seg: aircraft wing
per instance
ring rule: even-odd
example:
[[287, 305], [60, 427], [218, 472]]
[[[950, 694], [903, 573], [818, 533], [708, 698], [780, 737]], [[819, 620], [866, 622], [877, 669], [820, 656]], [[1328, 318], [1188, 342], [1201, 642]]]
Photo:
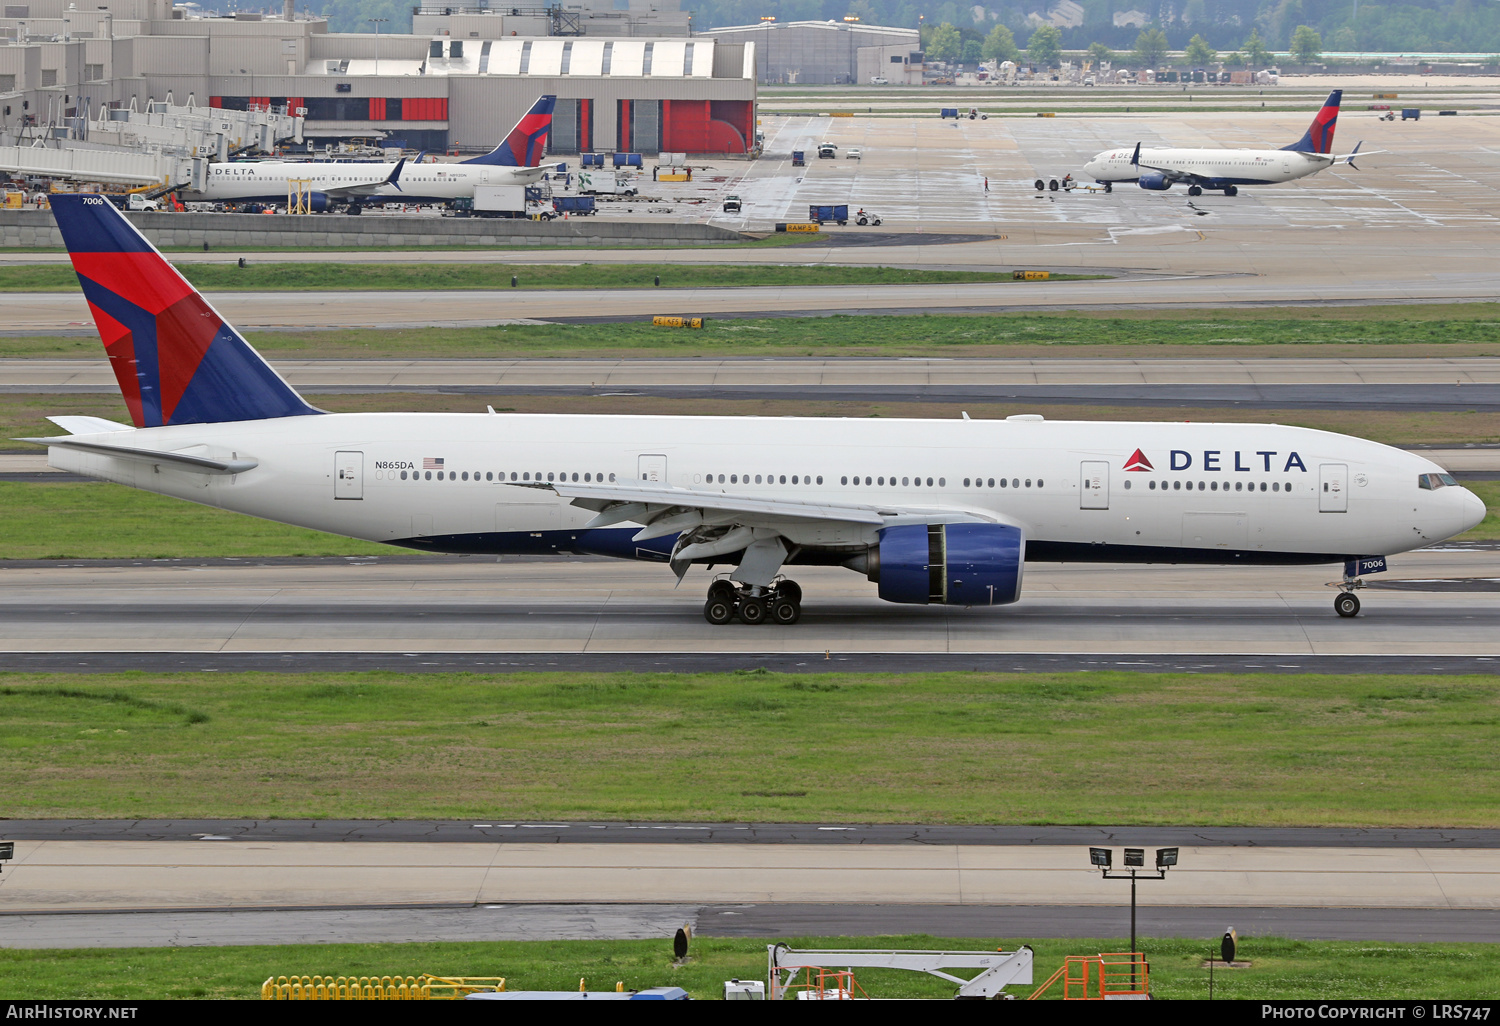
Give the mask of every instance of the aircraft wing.
[[392, 185], [400, 192], [399, 178], [406, 161], [403, 157], [384, 181], [364, 183], [349, 186], [330, 188], [322, 191], [332, 198], [343, 199], [360, 198], [376, 194], [387, 185]]
[[1205, 183], [1210, 180], [1193, 172], [1167, 167], [1148, 164], [1139, 161], [1141, 146], [1138, 142], [1131, 160], [1132, 165], [1149, 170], [1156, 171], [1162, 174], [1173, 182]]
[[674, 534], [679, 536], [670, 560], [679, 579], [692, 561], [740, 552], [757, 543], [779, 544], [784, 535], [800, 535], [807, 526], [839, 524], [868, 529], [906, 522], [938, 520], [949, 522], [995, 522], [995, 517], [947, 507], [918, 508], [879, 504], [839, 503], [746, 495], [654, 484], [581, 484], [560, 482], [538, 486], [572, 500], [572, 504], [597, 513], [584, 527], [589, 530], [626, 522], [643, 524], [631, 541], [641, 542]]

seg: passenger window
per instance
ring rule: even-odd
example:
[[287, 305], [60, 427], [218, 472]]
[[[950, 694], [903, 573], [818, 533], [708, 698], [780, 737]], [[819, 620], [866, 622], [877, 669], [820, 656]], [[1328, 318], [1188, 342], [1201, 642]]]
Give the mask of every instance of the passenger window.
[[970, 479], [966, 478], [963, 481], [963, 487], [966, 488], [970, 487]]
[[1126, 479], [1124, 483], [1124, 490], [1131, 490], [1132, 483], [1129, 479]]
[[1280, 487], [1279, 483], [1273, 482], [1271, 488], [1272, 492], [1278, 492]]
[[[903, 486], [909, 486], [909, 478], [904, 477], [900, 480]], [[893, 479], [893, 485], [894, 483], [894, 477]]]
[[870, 486], [872, 482], [872, 478], [866, 475], [864, 482], [866, 486]]
[[1021, 485], [1019, 479], [1011, 479], [1011, 486], [1014, 488], [1019, 488]]
[[432, 478], [432, 471], [425, 471], [425, 479], [430, 481]]
[[817, 478], [817, 484], [822, 486], [823, 482], [823, 478], [820, 474]]
[[841, 485], [848, 486], [848, 480], [847, 476], [841, 476]]
[[407, 480], [408, 476], [408, 472], [403, 470], [400, 474], [400, 480]]
[[1181, 490], [1181, 481], [1173, 481], [1173, 490]]
[[1151, 480], [1148, 485], [1149, 490], [1156, 490], [1156, 480]]
[[[995, 479], [991, 478], [988, 481], [988, 487], [993, 488], [995, 487]], [[1001, 479], [1000, 484], [1002, 488], [1005, 487], [1005, 479]]]
[[579, 481], [579, 476], [577, 473], [573, 473], [571, 479], [575, 482]]
[[738, 475], [731, 474], [730, 477], [730, 483], [738, 483]]
[[877, 484], [883, 487], [885, 480], [883, 476], [877, 478]]
[[609, 476], [609, 480], [611, 483], [615, 482], [615, 474], [611, 473]]

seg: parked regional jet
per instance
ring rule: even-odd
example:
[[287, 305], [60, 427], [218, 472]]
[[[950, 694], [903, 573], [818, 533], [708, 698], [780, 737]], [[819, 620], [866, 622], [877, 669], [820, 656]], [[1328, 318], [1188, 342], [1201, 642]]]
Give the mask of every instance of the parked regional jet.
[[1204, 189], [1222, 190], [1226, 196], [1236, 196], [1239, 186], [1275, 184], [1309, 176], [1338, 163], [1352, 164], [1362, 142], [1348, 155], [1336, 156], [1331, 152], [1342, 90], [1333, 90], [1301, 139], [1283, 148], [1271, 150], [1233, 149], [1145, 149], [1138, 142], [1133, 149], [1108, 150], [1095, 155], [1084, 167], [1083, 174], [1109, 187], [1116, 182], [1136, 182], [1144, 189], [1159, 191], [1169, 189], [1175, 182], [1187, 183], [1189, 196], [1199, 196]]
[[537, 182], [547, 169], [541, 166], [556, 98], [550, 94], [539, 98], [500, 144], [488, 154], [457, 163], [443, 163], [319, 162], [274, 161], [211, 163], [202, 192], [184, 195], [189, 200], [237, 202], [286, 202], [293, 183], [302, 182], [313, 210], [321, 211], [343, 206], [356, 215], [364, 204], [390, 202], [441, 202], [459, 198], [472, 198], [476, 185], [523, 185]]
[[664, 563], [681, 578], [694, 563], [735, 568], [710, 586], [703, 614], [712, 623], [797, 622], [802, 590], [782, 572], [796, 565], [841, 565], [866, 576], [888, 602], [985, 606], [1017, 601], [1025, 560], [1245, 564], [1346, 564], [1336, 611], [1356, 615], [1361, 574], [1383, 568], [1383, 556], [1442, 541], [1479, 523], [1486, 511], [1480, 500], [1425, 457], [1358, 438], [1305, 428], [1244, 424], [1050, 422], [1029, 414], [1000, 421], [797, 418], [379, 413], [325, 414], [305, 402], [111, 204], [97, 195], [58, 195], [52, 208], [132, 418], [131, 426], [79, 415], [51, 418], [67, 435], [35, 439], [58, 469], [286, 523], [422, 550], [463, 553], [591, 553]]

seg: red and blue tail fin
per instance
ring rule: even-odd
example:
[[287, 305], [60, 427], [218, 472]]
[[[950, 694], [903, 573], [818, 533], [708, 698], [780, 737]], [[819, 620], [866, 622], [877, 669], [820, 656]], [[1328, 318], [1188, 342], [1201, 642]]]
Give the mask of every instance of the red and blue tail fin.
[[92, 194], [53, 195], [50, 205], [134, 423], [138, 427], [266, 419], [316, 413], [206, 301], [108, 200]]
[[522, 167], [535, 167], [540, 165], [545, 155], [545, 145], [551, 129], [556, 96], [545, 95], [540, 97], [500, 144], [490, 153], [461, 162], [467, 164], [480, 164]]
[[1333, 90], [1303, 136], [1296, 142], [1281, 149], [1308, 153], [1327, 154], [1332, 152], [1334, 133], [1343, 90]]

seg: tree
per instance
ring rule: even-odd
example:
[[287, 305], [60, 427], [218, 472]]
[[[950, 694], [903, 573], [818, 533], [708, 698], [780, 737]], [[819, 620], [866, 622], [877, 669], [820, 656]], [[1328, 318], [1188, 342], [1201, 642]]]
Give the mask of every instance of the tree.
[[1027, 55], [1029, 62], [1042, 67], [1050, 67], [1059, 63], [1061, 56], [1061, 32], [1056, 26], [1045, 24], [1036, 29], [1028, 41]]
[[1238, 51], [1233, 51], [1224, 56], [1223, 62], [1226, 66], [1238, 68], [1244, 66], [1246, 62], [1245, 55]]
[[979, 39], [971, 39], [963, 40], [961, 55], [961, 60], [965, 63], [977, 64], [983, 59], [982, 50], [982, 43]]
[[1095, 69], [1101, 68], [1104, 63], [1112, 63], [1117, 59], [1114, 51], [1104, 44], [1099, 42], [1090, 43], [1087, 53], [1087, 58], [1093, 65]]
[[1010, 29], [1003, 25], [996, 25], [988, 34], [982, 44], [982, 54], [985, 59], [999, 62], [1008, 61], [1019, 64], [1020, 53]]
[[1315, 62], [1322, 53], [1322, 41], [1318, 32], [1306, 25], [1299, 25], [1293, 34], [1290, 45], [1290, 49], [1294, 57], [1301, 63], [1305, 64]]
[[1210, 47], [1201, 34], [1195, 34], [1189, 41], [1185, 50], [1185, 57], [1190, 65], [1200, 66], [1209, 64], [1217, 58], [1217, 51]]
[[944, 22], [931, 30], [924, 49], [928, 58], [941, 61], [949, 61], [956, 60], [960, 54], [961, 40], [959, 32], [952, 24]]
[[1257, 29], [1253, 29], [1250, 36], [1241, 47], [1247, 62], [1250, 66], [1267, 65], [1272, 62], [1272, 55], [1266, 48]]
[[1161, 29], [1154, 26], [1140, 32], [1134, 45], [1133, 59], [1140, 67], [1154, 68], [1160, 64], [1169, 50], [1169, 44], [1166, 36]]

